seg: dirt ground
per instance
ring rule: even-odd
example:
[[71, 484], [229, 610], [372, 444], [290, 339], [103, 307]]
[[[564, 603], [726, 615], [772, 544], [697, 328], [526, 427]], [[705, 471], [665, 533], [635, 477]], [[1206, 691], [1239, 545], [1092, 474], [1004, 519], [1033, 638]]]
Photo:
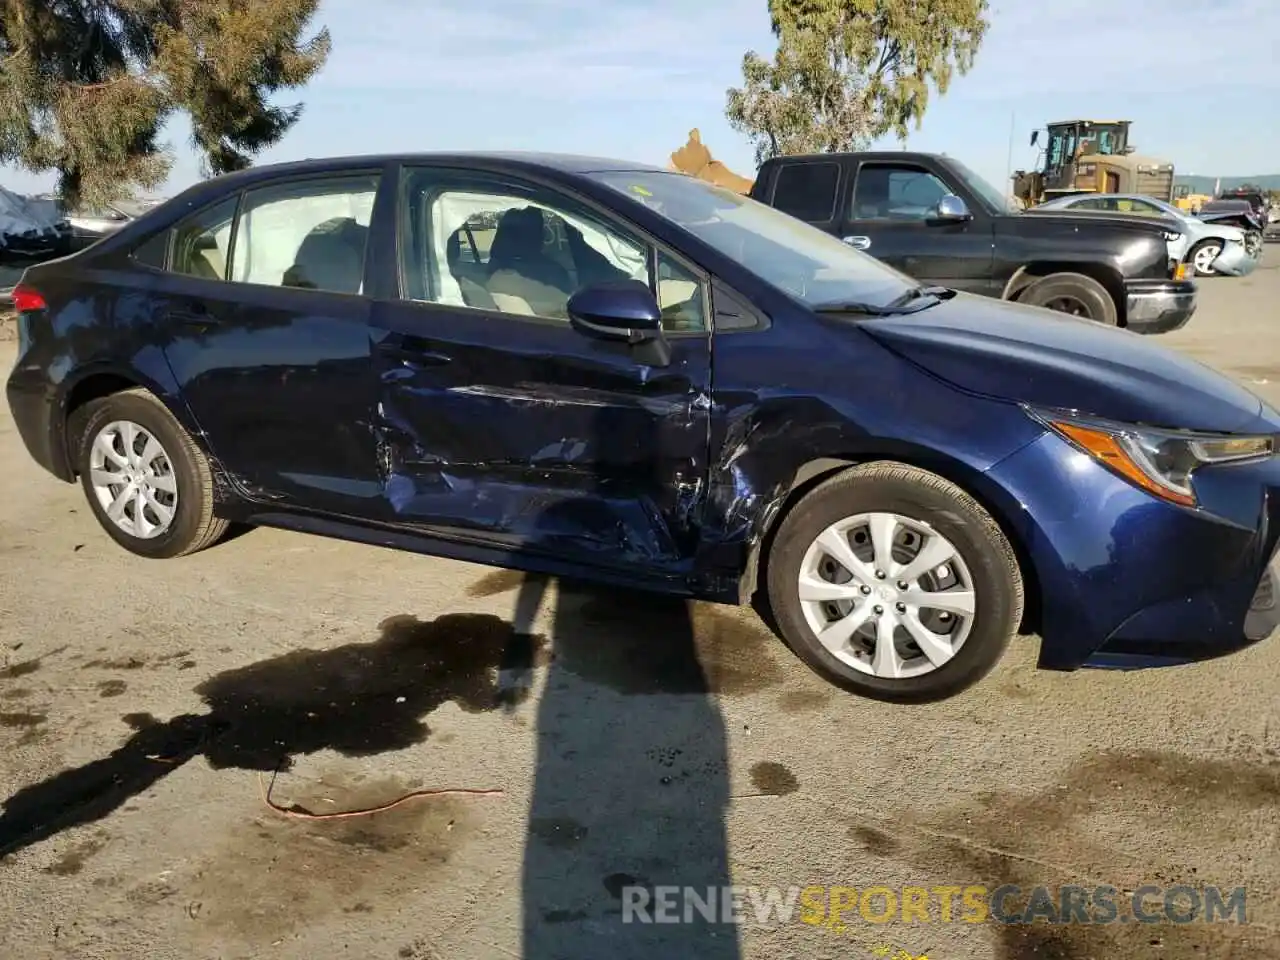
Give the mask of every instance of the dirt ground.
[[[1075, 960], [1086, 958], [1280, 958], [1280, 640], [1214, 663], [1154, 672], [1037, 673], [1035, 640], [1018, 643], [991, 678], [962, 697], [935, 706], [898, 708], [843, 695], [810, 674], [747, 610], [677, 603], [576, 586], [552, 587], [531, 617], [536, 591], [508, 572], [261, 529], [179, 562], [147, 562], [119, 550], [96, 526], [77, 488], [57, 482], [28, 460], [5, 408], [0, 415], [0, 815], [0, 957], [41, 958], [372, 958], [376, 960], [657, 957]], [[700, 926], [619, 923], [626, 885], [923, 887], [1074, 882], [1133, 890], [1142, 884], [1246, 887], [1249, 924], [1014, 925], [954, 922], [872, 924], [852, 912], [843, 928], [792, 922], [740, 925], [737, 935]], [[1165, 338], [1280, 403], [1280, 254], [1250, 279], [1202, 282], [1202, 306], [1187, 330]], [[263, 786], [275, 776], [274, 802], [323, 814], [389, 802], [413, 791], [440, 787], [500, 790], [501, 794], [416, 798], [374, 816], [320, 821], [282, 815], [264, 804]], [[0, 344], [0, 370], [12, 366], [13, 344]]]

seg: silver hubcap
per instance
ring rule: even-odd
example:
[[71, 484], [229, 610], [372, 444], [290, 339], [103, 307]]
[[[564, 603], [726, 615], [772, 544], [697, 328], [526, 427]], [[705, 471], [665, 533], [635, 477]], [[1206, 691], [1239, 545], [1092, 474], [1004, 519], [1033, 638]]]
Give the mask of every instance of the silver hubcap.
[[1208, 245], [1199, 249], [1196, 253], [1194, 259], [1194, 265], [1198, 272], [1207, 273], [1213, 272], [1212, 267], [1213, 262], [1221, 252], [1221, 248], [1216, 245]]
[[943, 666], [957, 654], [971, 630], [977, 605], [970, 571], [956, 547], [927, 523], [892, 513], [867, 513], [843, 519], [824, 530], [805, 552], [798, 580], [798, 596], [805, 619], [825, 649], [848, 666], [880, 678], [901, 679], [922, 675]]
[[104, 426], [94, 438], [90, 454], [90, 482], [97, 499], [110, 520], [123, 532], [140, 539], [152, 539], [165, 533], [173, 522], [178, 502], [177, 484], [171, 462], [161, 443], [143, 427], [130, 421], [115, 421]]

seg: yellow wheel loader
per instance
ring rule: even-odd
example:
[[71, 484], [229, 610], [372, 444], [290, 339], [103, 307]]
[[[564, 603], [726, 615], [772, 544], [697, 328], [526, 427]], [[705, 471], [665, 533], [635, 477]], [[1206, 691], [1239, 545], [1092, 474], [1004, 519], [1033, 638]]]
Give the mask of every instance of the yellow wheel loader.
[[[1130, 121], [1070, 120], [1048, 124], [1040, 169], [1032, 171], [1017, 171], [1013, 176], [1013, 194], [1028, 207], [1057, 196], [1082, 193], [1127, 193], [1144, 195], [1170, 202], [1174, 202], [1174, 165], [1166, 160], [1137, 154], [1129, 142]], [[1030, 144], [1034, 146], [1040, 143], [1040, 130], [1031, 134]]]

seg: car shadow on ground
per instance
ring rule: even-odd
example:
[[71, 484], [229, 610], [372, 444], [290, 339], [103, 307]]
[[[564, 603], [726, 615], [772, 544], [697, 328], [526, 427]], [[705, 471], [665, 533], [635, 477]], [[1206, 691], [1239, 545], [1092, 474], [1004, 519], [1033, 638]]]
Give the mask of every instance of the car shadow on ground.
[[[323, 650], [300, 650], [215, 675], [194, 688], [209, 709], [162, 720], [143, 712], [125, 715], [134, 733], [115, 752], [79, 767], [65, 770], [9, 796], [0, 815], [0, 859], [74, 827], [101, 820], [199, 756], [213, 768], [272, 772], [289, 767], [293, 759], [327, 749], [352, 758], [402, 750], [430, 738], [430, 713], [450, 701], [468, 713], [520, 709], [542, 676], [545, 690], [537, 702], [537, 763], [524, 856], [523, 885], [524, 957], [672, 956], [737, 957], [738, 943], [732, 924], [705, 922], [696, 910], [690, 923], [647, 923], [654, 885], [690, 886], [717, 895], [731, 883], [723, 815], [730, 795], [725, 730], [715, 693], [777, 682], [778, 666], [765, 655], [761, 674], [750, 666], [768, 636], [725, 614], [703, 613], [700, 639], [684, 601], [560, 583], [554, 616], [554, 646], [528, 627], [548, 585], [544, 578], [497, 574], [518, 591], [514, 623], [489, 614], [449, 614], [427, 622], [404, 615], [384, 620], [376, 640]], [[711, 660], [714, 683], [701, 665], [699, 645]]]

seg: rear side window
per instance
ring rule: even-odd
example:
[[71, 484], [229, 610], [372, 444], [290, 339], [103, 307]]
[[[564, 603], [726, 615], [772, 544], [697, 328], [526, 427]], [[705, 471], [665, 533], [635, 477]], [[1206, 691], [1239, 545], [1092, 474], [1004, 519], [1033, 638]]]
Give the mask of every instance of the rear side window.
[[784, 163], [776, 173], [772, 206], [781, 211], [808, 222], [820, 222], [830, 220], [835, 212], [840, 169], [838, 163]]
[[230, 279], [234, 282], [303, 288], [358, 295], [362, 290], [366, 247], [379, 176], [365, 175], [316, 178], [273, 185], [246, 193], [237, 230]]

